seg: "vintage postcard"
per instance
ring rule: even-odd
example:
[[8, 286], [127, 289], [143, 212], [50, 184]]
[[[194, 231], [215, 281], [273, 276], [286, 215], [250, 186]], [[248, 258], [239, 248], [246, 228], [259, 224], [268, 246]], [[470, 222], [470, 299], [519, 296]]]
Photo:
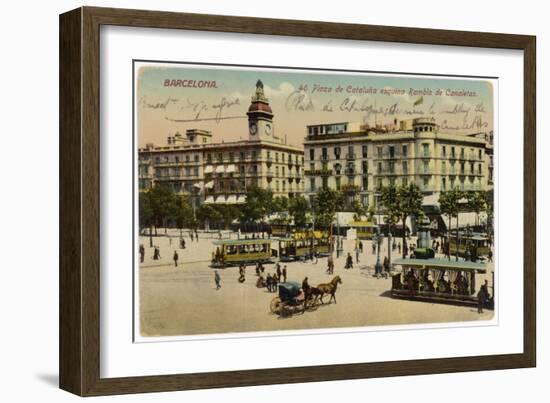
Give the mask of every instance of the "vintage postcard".
[[494, 175], [493, 170], [497, 79], [484, 77], [455, 77], [347, 71], [134, 61], [135, 226], [135, 290], [136, 334], [141, 338], [370, 327], [374, 326], [449, 323], [482, 323], [495, 317]]

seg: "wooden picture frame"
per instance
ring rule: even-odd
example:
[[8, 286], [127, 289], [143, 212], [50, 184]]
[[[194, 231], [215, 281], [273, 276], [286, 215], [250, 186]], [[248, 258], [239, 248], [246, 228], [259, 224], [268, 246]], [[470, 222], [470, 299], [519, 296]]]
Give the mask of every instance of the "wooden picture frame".
[[[85, 396], [289, 383], [502, 369], [532, 367], [536, 365], [536, 170], [536, 42], [534, 36], [318, 22], [162, 12], [83, 7], [60, 15], [60, 296], [60, 388], [78, 395]], [[342, 39], [523, 50], [524, 54], [524, 222], [524, 303], [523, 354], [514, 354], [320, 366], [116, 378], [100, 378], [100, 287], [99, 264], [100, 233], [99, 229], [100, 179], [99, 115], [100, 29], [102, 25], [160, 28]]]

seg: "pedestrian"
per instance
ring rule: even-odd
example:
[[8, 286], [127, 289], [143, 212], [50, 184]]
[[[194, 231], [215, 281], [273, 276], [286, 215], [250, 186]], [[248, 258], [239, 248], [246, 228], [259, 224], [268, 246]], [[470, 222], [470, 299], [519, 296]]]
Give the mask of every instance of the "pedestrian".
[[283, 281], [286, 282], [287, 280], [287, 267], [285, 264], [282, 270]]
[[159, 260], [161, 258], [160, 254], [160, 250], [158, 246], [156, 246], [155, 245], [154, 250], [153, 260]]
[[310, 286], [308, 283], [308, 277], [305, 277], [303, 281], [302, 282], [302, 290], [304, 294], [304, 307], [307, 307], [307, 302], [310, 295]]
[[334, 263], [333, 256], [332, 254], [328, 256], [327, 263], [328, 265], [327, 270], [327, 274], [332, 274], [334, 269]]
[[484, 283], [480, 288], [480, 289], [477, 294], [478, 306], [478, 313], [481, 314], [483, 313], [483, 309], [487, 302], [489, 298], [488, 286], [488, 282], [486, 279]]
[[256, 269], [255, 267], [256, 275], [259, 276], [260, 276], [260, 270], [259, 263], [256, 263]]
[[199, 239], [199, 235], [197, 230], [195, 230], [195, 239], [198, 243]]
[[214, 277], [216, 286], [216, 290], [219, 290], [221, 287], [221, 279], [219, 274], [217, 270], [215, 270], [215, 275]]
[[142, 263], [144, 262], [145, 250], [144, 246], [141, 243], [139, 249], [140, 258], [140, 262]]
[[272, 292], [273, 280], [273, 279], [270, 273], [268, 273], [266, 279], [266, 287], [268, 291], [268, 292]]
[[184, 238], [182, 237], [180, 242], [181, 246], [181, 249], [185, 249], [186, 247], [186, 243]]
[[178, 261], [179, 257], [177, 251], [174, 251], [173, 259], [174, 261], [175, 267], [179, 266], [178, 265]]
[[353, 267], [353, 259], [349, 251], [346, 260], [345, 269], [352, 269]]
[[194, 237], [193, 238], [193, 233], [191, 230], [189, 233], [191, 243], [192, 241], [193, 243]]
[[376, 244], [374, 240], [372, 242], [372, 253], [373, 255], [376, 254]]
[[488, 255], [488, 262], [492, 262], [493, 260], [493, 254], [492, 250], [489, 250]]
[[363, 244], [361, 240], [359, 242], [359, 248], [361, 255], [363, 252]]
[[389, 260], [387, 256], [384, 257], [383, 266], [385, 271], [388, 272], [390, 271]]
[[275, 273], [272, 277], [272, 291], [275, 292], [277, 291], [277, 285], [280, 279]]
[[282, 274], [281, 270], [280, 265], [281, 264], [277, 263], [276, 268], [276, 276], [277, 274], [278, 278], [281, 278], [281, 274]]
[[244, 283], [245, 281], [245, 274], [246, 266], [243, 264], [242, 263], [239, 267], [239, 280], [238, 278], [239, 283]]
[[218, 238], [221, 239], [222, 237], [222, 232], [220, 231], [218, 231]]
[[360, 252], [358, 247], [356, 247], [355, 252], [356, 259], [356, 263], [359, 263], [359, 254]]
[[398, 245], [398, 253], [401, 254], [401, 242], [399, 242]]

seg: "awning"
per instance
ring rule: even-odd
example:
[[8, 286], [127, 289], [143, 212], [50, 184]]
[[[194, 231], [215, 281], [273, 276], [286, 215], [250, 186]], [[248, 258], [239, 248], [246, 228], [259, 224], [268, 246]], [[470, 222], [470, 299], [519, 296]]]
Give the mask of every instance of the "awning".
[[219, 165], [218, 167], [217, 165], [215, 172], [218, 173], [224, 173], [224, 167], [223, 165]]
[[423, 199], [422, 206], [434, 206], [439, 207], [439, 193], [435, 193], [424, 197]]
[[212, 196], [207, 196], [204, 203], [206, 204], [210, 204], [214, 203], [214, 197]]
[[203, 186], [208, 189], [212, 189], [214, 186], [214, 181], [210, 181], [208, 182]]
[[203, 188], [203, 184], [199, 182], [200, 183], [194, 183], [193, 186], [194, 187], [198, 189], [202, 189]]
[[237, 196], [235, 195], [229, 195], [226, 201], [226, 203], [231, 204], [236, 204], [237, 202]]
[[230, 165], [226, 167], [228, 168], [224, 171], [227, 173], [232, 173], [236, 172], [236, 166], [233, 164]]
[[237, 203], [245, 203], [246, 201], [246, 195], [241, 195], [237, 196]]
[[213, 171], [213, 166], [209, 165], [205, 167], [204, 172], [205, 174], [210, 173], [214, 172]]
[[218, 204], [224, 204], [226, 203], [225, 196], [218, 196], [216, 199], [215, 203]]

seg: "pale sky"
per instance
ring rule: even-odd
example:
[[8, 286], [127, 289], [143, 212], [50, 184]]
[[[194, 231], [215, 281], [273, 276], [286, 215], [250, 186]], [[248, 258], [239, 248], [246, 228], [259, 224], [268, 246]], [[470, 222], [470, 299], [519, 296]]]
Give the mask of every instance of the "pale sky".
[[[480, 79], [455, 79], [436, 77], [417, 77], [360, 73], [207, 66], [179, 64], [151, 65], [141, 64], [137, 72], [136, 106], [139, 147], [151, 142], [157, 145], [166, 144], [166, 137], [178, 131], [183, 134], [188, 129], [204, 129], [213, 132], [213, 142], [229, 141], [248, 138], [248, 124], [246, 114], [258, 79], [262, 80], [266, 96], [274, 113], [274, 128], [276, 135], [282, 138], [286, 136], [289, 144], [301, 146], [308, 125], [323, 123], [354, 122], [387, 124], [393, 122], [394, 118], [400, 120], [426, 116], [434, 118], [444, 132], [465, 134], [493, 130], [493, 90], [491, 81]], [[198, 85], [199, 81], [209, 81], [212, 87], [194, 88], [190, 86], [165, 86], [166, 80], [185, 80], [186, 85]]]

